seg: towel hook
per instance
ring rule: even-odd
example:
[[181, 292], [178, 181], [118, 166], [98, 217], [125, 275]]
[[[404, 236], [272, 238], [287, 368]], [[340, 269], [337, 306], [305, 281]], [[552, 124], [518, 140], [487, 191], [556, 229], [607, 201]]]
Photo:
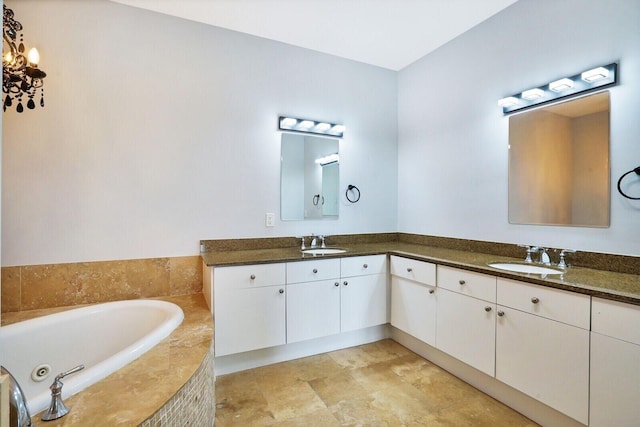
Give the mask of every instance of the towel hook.
[[627, 172], [622, 175], [619, 179], [617, 183], [617, 188], [620, 194], [626, 198], [628, 199], [635, 200], [640, 200], [640, 197], [632, 197], [624, 193], [621, 187], [621, 183], [624, 178], [628, 175], [635, 172], [639, 177], [640, 175], [640, 166], [634, 169]]

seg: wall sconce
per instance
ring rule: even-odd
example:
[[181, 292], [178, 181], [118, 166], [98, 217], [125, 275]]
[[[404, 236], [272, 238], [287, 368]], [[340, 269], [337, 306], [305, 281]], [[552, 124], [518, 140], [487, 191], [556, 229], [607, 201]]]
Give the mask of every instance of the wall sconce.
[[311, 120], [292, 118], [293, 117], [279, 116], [279, 129], [285, 131], [299, 132], [303, 133], [316, 134], [326, 136], [332, 136], [342, 138], [345, 130], [345, 125], [334, 124], [325, 122], [319, 122]]
[[[23, 95], [28, 96], [27, 108], [34, 109], [36, 105], [33, 99], [38, 89], [40, 89], [40, 105], [44, 108], [43, 81], [47, 74], [38, 68], [39, 54], [36, 48], [32, 48], [25, 58], [25, 48], [23, 43], [22, 24], [14, 19], [14, 12], [3, 4], [3, 49], [6, 53], [2, 56], [3, 74], [3, 92], [6, 96], [3, 103], [3, 111], [12, 106], [14, 99], [18, 102], [15, 110], [21, 114], [24, 110], [22, 102]], [[19, 33], [18, 45], [16, 47], [16, 39]]]
[[580, 94], [616, 84], [617, 82], [617, 63], [611, 64], [591, 69], [570, 77], [566, 77], [549, 83], [545, 85], [523, 91], [522, 93], [503, 98], [498, 101], [498, 105], [503, 108], [503, 113], [505, 114], [555, 101], [559, 99]]

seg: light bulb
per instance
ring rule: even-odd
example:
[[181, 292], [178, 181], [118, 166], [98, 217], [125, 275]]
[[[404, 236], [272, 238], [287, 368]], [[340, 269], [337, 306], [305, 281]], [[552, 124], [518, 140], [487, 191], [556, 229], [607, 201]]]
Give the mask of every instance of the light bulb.
[[34, 47], [35, 48], [31, 48], [28, 54], [28, 61], [31, 65], [36, 66], [38, 65], [40, 59], [38, 50]]

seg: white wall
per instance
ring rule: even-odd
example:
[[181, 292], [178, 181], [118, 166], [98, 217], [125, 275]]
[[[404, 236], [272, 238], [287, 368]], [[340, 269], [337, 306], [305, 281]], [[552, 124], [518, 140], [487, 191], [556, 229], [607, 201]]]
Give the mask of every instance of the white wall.
[[[581, 0], [521, 0], [500, 13], [401, 71], [398, 80], [399, 177], [398, 182], [399, 230], [405, 232], [512, 243], [533, 244], [640, 256], [640, 204], [628, 201], [618, 194], [615, 185], [621, 174], [640, 165], [640, 30], [640, 0], [589, 1]], [[611, 227], [603, 229], [572, 227], [510, 225], [507, 218], [508, 146], [508, 117], [503, 116], [497, 104], [498, 99], [592, 67], [618, 61], [620, 74], [619, 85], [611, 89]]]
[[[199, 239], [282, 236], [396, 231], [397, 73], [275, 42], [99, 0], [84, 2], [72, 0], [23, 0], [6, 2], [24, 26], [26, 43], [40, 48], [41, 66], [48, 74], [45, 85], [47, 107], [17, 115], [14, 110], [4, 113], [2, 197], [2, 266], [189, 255], [198, 254]], [[354, 206], [342, 199], [339, 221], [280, 222], [280, 134], [276, 127], [279, 113], [346, 124], [345, 139], [340, 142], [342, 196], [348, 184], [356, 184], [362, 191], [362, 200]], [[276, 228], [264, 228], [264, 213], [275, 212]]]

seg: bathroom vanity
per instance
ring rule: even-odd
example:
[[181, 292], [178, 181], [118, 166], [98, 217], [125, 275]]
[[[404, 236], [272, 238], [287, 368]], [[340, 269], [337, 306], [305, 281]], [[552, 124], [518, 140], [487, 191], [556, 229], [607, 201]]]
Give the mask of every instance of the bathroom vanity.
[[237, 252], [239, 265], [233, 263], [233, 254], [204, 253], [204, 293], [215, 317], [215, 341], [216, 373], [224, 373], [347, 347], [390, 337], [531, 418], [546, 425], [570, 423], [588, 425], [632, 425], [640, 416], [636, 403], [640, 398], [640, 367], [640, 276], [575, 268], [555, 277], [502, 271], [487, 266], [493, 261], [507, 261], [504, 257], [394, 242], [385, 244], [354, 244], [341, 254], [312, 257], [304, 255], [296, 248], [274, 250], [270, 261], [268, 250], [255, 251], [252, 264], [250, 251]]

